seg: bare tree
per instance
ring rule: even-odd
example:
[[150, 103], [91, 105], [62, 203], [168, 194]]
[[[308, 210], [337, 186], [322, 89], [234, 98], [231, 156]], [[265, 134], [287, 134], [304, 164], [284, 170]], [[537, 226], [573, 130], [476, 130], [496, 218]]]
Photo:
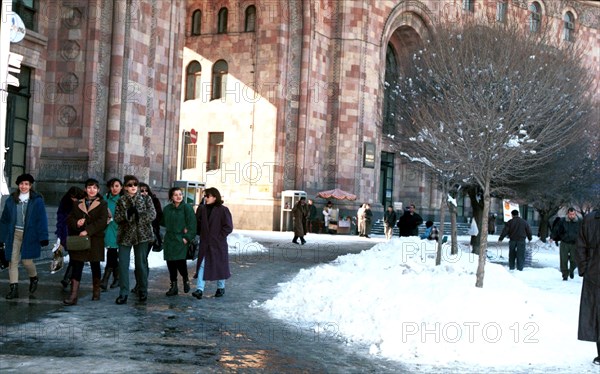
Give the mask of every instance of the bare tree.
[[[474, 23], [462, 25], [440, 25], [433, 38], [412, 56], [413, 70], [399, 82], [397, 103], [400, 109], [398, 138], [404, 152], [427, 161], [438, 175], [449, 175], [465, 184], [479, 187], [483, 206], [482, 217], [489, 216], [490, 197], [492, 193], [502, 192], [506, 185], [525, 180], [543, 169], [556, 154], [578, 137], [589, 116], [591, 106], [589, 98], [582, 93], [589, 92], [591, 80], [581, 62], [579, 49], [572, 47], [556, 48], [546, 43], [542, 32], [533, 33], [508, 25]], [[476, 286], [483, 287], [487, 245], [487, 219], [481, 219], [481, 238]]]

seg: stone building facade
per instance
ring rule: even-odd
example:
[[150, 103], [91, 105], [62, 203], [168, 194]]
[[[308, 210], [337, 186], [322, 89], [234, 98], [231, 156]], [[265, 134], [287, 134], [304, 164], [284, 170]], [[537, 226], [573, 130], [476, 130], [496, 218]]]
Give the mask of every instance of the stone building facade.
[[[405, 162], [384, 135], [386, 73], [403, 66], [390, 63], [391, 56], [398, 61], [434, 33], [441, 20], [460, 21], [466, 17], [485, 15], [494, 19], [500, 10], [526, 24], [534, 6], [543, 21], [553, 23], [557, 41], [565, 35], [566, 16], [571, 17], [572, 36], [587, 47], [587, 62], [598, 83], [600, 4], [593, 1], [555, 0], [343, 0], [13, 0], [13, 6], [27, 24], [27, 37], [9, 49], [24, 56], [18, 88], [11, 87], [8, 99], [6, 173], [10, 187], [22, 171], [35, 175], [37, 187], [50, 203], [56, 202], [69, 186], [92, 176], [102, 181], [133, 172], [163, 196], [174, 180], [200, 181], [220, 189], [234, 212], [236, 228], [278, 229], [282, 190], [305, 190], [310, 198], [320, 191], [337, 187], [358, 195], [358, 202], [338, 203], [343, 215], [354, 215], [359, 202], [370, 202], [379, 213], [384, 204], [415, 202], [423, 216], [434, 218], [440, 196], [427, 174]], [[468, 201], [459, 203], [463, 215], [468, 215]]]
[[21, 172], [30, 172], [36, 179], [36, 189], [42, 192], [50, 204], [57, 202], [70, 186], [91, 177], [104, 181], [127, 174], [135, 174], [159, 191], [166, 190], [177, 175], [176, 169], [181, 83], [182, 54], [184, 39], [185, 0], [162, 1], [158, 0], [13, 0], [13, 8], [26, 23], [27, 33], [24, 40], [11, 46], [11, 50], [24, 56], [19, 77], [22, 87], [11, 90], [8, 101], [7, 138], [8, 148], [6, 170], [9, 186], [14, 188], [14, 181]]
[[[278, 229], [282, 190], [303, 190], [312, 198], [319, 191], [338, 188], [357, 194], [359, 201], [338, 204], [344, 215], [354, 215], [359, 202], [370, 202], [377, 212], [392, 202], [415, 203], [424, 217], [434, 218], [441, 197], [427, 174], [406, 162], [386, 137], [383, 130], [386, 73], [392, 68], [402, 69], [401, 60], [435, 32], [436, 25], [443, 21], [460, 22], [466, 18], [484, 16], [491, 20], [500, 18], [517, 20], [527, 27], [532, 17], [552, 25], [558, 43], [566, 34], [587, 46], [586, 60], [598, 83], [600, 44], [599, 40], [600, 4], [590, 1], [506, 0], [354, 0], [350, 1], [328, 0], [303, 1], [299, 0], [188, 0], [186, 5], [185, 42], [183, 61], [180, 158], [178, 165], [181, 179], [197, 180], [219, 188], [236, 214], [236, 227], [263, 229]], [[468, 216], [468, 204], [463, 201], [458, 212]], [[325, 201], [317, 199], [317, 207]]]

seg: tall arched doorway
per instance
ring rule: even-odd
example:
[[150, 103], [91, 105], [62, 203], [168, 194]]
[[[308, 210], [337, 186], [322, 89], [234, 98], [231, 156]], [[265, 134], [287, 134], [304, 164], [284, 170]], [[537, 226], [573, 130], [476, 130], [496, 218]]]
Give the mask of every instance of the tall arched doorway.
[[[405, 178], [407, 165], [394, 153], [388, 150], [395, 149], [395, 139], [402, 135], [402, 128], [404, 124], [400, 114], [399, 92], [397, 87], [399, 80], [409, 72], [412, 66], [411, 62], [413, 54], [422, 46], [422, 40], [416, 29], [408, 25], [400, 25], [393, 31], [387, 43], [385, 58], [385, 66], [383, 90], [382, 117], [382, 138], [383, 146], [381, 156], [380, 174], [379, 183], [380, 201], [385, 208], [403, 197], [415, 201], [416, 195], [422, 191], [418, 180], [409, 181]], [[395, 193], [394, 188], [401, 188], [396, 181], [401, 178], [405, 187], [407, 182], [411, 185], [409, 189], [403, 188], [403, 196]]]

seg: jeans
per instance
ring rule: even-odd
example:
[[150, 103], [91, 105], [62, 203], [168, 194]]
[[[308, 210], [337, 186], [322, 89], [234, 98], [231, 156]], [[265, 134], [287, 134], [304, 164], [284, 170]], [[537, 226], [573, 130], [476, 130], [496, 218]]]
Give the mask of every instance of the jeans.
[[525, 240], [518, 240], [520, 241], [513, 240], [509, 240], [509, 267], [512, 271], [515, 267], [515, 258], [516, 260], [517, 270], [522, 271], [524, 266], [525, 255], [525, 251], [526, 245]]
[[[198, 271], [197, 286], [197, 290], [204, 292], [205, 282], [207, 281], [203, 280], [204, 269], [205, 259], [203, 259], [201, 263], [200, 267]], [[217, 288], [225, 288], [225, 281], [226, 280], [222, 279], [217, 281]]]
[[[147, 257], [149, 242], [142, 242], [133, 246], [134, 254], [135, 272], [136, 280], [139, 290], [139, 295], [147, 295], [148, 283], [148, 257]], [[131, 246], [121, 245], [119, 247], [119, 272], [120, 296], [129, 296], [129, 270]]]

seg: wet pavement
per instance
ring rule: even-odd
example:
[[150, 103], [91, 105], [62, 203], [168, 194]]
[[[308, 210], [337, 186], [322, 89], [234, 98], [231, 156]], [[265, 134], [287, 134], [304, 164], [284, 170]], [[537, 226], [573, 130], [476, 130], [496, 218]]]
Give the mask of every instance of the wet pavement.
[[[179, 295], [172, 297], [164, 296], [169, 284], [167, 267], [150, 270], [148, 302], [140, 303], [131, 294], [127, 305], [115, 305], [118, 288], [102, 293], [100, 301], [91, 302], [91, 275], [86, 265], [78, 305], [66, 308], [61, 301], [67, 295], [59, 284], [63, 271], [51, 275], [48, 270], [49, 260], [37, 263], [40, 279], [38, 291], [31, 298], [27, 294], [28, 279], [24, 270], [20, 269], [20, 299], [6, 300], [4, 296], [8, 289], [7, 269], [0, 273], [0, 371], [6, 373], [48, 372], [95, 372], [198, 373], [256, 372], [279, 373], [394, 373], [412, 372], [401, 364], [369, 355], [368, 348], [348, 344], [337, 335], [335, 321], [317, 326], [303, 326], [270, 318], [267, 311], [257, 306], [276, 295], [278, 283], [291, 280], [300, 269], [331, 261], [345, 253], [356, 253], [374, 246], [378, 241], [354, 237], [337, 240], [335, 236], [321, 235], [318, 242], [311, 241], [311, 235], [307, 236], [308, 244], [303, 246], [293, 244], [283, 236], [279, 239], [248, 231], [243, 233], [268, 249], [265, 253], [246, 252], [242, 246], [230, 259], [232, 277], [227, 281], [225, 298], [213, 298], [217, 282], [208, 282], [204, 299], [198, 300], [182, 292], [181, 279]], [[194, 265], [188, 261], [188, 267], [192, 275]], [[356, 295], [368, 301], [367, 295]]]

